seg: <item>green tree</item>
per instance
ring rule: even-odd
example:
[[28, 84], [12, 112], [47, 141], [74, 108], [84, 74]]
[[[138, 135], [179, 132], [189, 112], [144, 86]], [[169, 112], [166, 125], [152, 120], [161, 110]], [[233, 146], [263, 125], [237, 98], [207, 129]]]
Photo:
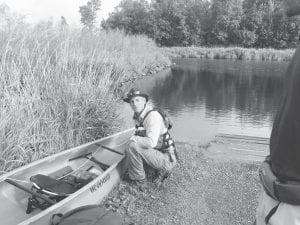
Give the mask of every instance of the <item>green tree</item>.
[[97, 11], [101, 10], [100, 9], [101, 4], [100, 0], [91, 0], [86, 3], [88, 4], [79, 7], [79, 11], [81, 15], [81, 21], [84, 26], [90, 30], [94, 28], [97, 15]]
[[149, 17], [149, 3], [145, 0], [133, 1], [135, 0], [123, 0], [116, 8], [115, 12], [111, 13], [106, 21], [102, 21], [102, 27], [105, 29], [123, 29], [126, 33], [135, 34], [149, 34], [148, 30], [150, 24], [148, 23]]
[[102, 22], [102, 27], [106, 29], [123, 29], [126, 33], [135, 34], [145, 34], [153, 39], [159, 44], [165, 46], [214, 45], [229, 46], [231, 45], [249, 47], [269, 47], [282, 48], [295, 47], [299, 42], [299, 22], [297, 18], [287, 18], [278, 12], [282, 0], [151, 0], [150, 4], [145, 0], [123, 0], [113, 13], [110, 14], [108, 19]]
[[187, 1], [181, 0], [155, 0], [151, 2], [151, 9], [150, 14], [153, 21], [153, 30], [154, 34], [153, 35], [156, 42], [162, 45], [167, 46], [184, 46], [188, 45], [188, 39], [189, 33], [186, 24], [186, 18], [185, 13]]
[[117, 28], [122, 29], [127, 33], [136, 34], [145, 34], [155, 40], [159, 44], [167, 46], [178, 45], [187, 45], [188, 33], [185, 21], [185, 14], [186, 0], [152, 0], [150, 6], [146, 0], [123, 0], [116, 8], [115, 12], [111, 13], [106, 21], [102, 21], [102, 27], [106, 29], [110, 28], [113, 29]]
[[228, 14], [229, 22], [227, 26], [228, 38], [228, 43], [231, 45], [240, 45], [243, 43], [243, 39], [241, 25], [242, 18], [244, 13], [243, 9], [242, 2], [241, 0], [230, 0], [228, 4], [229, 4], [228, 9]]
[[274, 42], [272, 43], [274, 47], [279, 48], [296, 48], [299, 43], [300, 27], [299, 23], [299, 19], [295, 18], [287, 18], [279, 14], [274, 16], [274, 24], [273, 28], [274, 38], [273, 37]]
[[207, 42], [207, 35], [209, 31], [209, 25], [208, 27], [210, 16], [210, 2], [205, 0], [189, 0], [187, 6], [186, 4], [185, 17], [186, 17], [185, 22], [187, 28], [188, 34], [187, 41], [189, 45], [197, 45], [206, 44]]
[[242, 5], [242, 1], [238, 0], [213, 0], [211, 7], [211, 39], [213, 44], [222, 45], [241, 45], [241, 30], [240, 25], [242, 20], [243, 10]]
[[257, 2], [256, 3], [257, 11], [257, 15], [259, 19], [259, 26], [257, 30], [257, 34], [258, 38], [256, 44], [255, 42], [255, 47], [272, 47], [272, 40], [274, 35], [273, 32], [272, 28], [273, 24], [272, 16], [274, 11], [274, 5], [272, 0], [261, 0]]
[[244, 13], [241, 22], [241, 29], [242, 45], [245, 47], [253, 47], [256, 42], [258, 38], [257, 33], [258, 28], [259, 26], [260, 20], [257, 14], [256, 0], [244, 0], [243, 3], [243, 9]]

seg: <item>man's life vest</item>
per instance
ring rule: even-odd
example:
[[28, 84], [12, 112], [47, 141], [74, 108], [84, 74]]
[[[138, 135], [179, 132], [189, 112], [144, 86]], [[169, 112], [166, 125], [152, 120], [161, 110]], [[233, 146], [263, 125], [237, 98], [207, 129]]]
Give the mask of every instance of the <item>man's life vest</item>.
[[[144, 127], [143, 124], [143, 123], [146, 118], [151, 112], [156, 111], [161, 115], [165, 124], [165, 127], [169, 130], [173, 127], [173, 123], [172, 122], [168, 116], [164, 111], [159, 108], [154, 108], [150, 110], [149, 110], [141, 120], [138, 120], [138, 122], [140, 123], [136, 124], [136, 129], [138, 129], [140, 127]], [[138, 119], [136, 118], [134, 117], [134, 119]]]
[[[135, 127], [136, 127], [135, 135], [138, 136], [145, 137], [146, 135], [146, 131], [143, 124], [145, 120], [150, 113], [154, 111], [158, 112], [162, 117], [166, 128], [167, 128], [167, 132], [165, 132], [162, 136], [162, 146], [158, 146], [154, 148], [164, 153], [169, 153], [170, 159], [171, 161], [175, 161], [174, 160], [170, 151], [174, 151], [174, 153], [176, 160], [180, 160], [179, 159], [175, 145], [175, 143], [170, 134], [169, 131], [173, 126], [173, 123], [164, 111], [158, 108], [152, 108], [154, 109], [149, 110], [142, 119], [138, 120], [135, 120], [138, 122]], [[138, 119], [136, 118], [134, 117], [134, 119]]]

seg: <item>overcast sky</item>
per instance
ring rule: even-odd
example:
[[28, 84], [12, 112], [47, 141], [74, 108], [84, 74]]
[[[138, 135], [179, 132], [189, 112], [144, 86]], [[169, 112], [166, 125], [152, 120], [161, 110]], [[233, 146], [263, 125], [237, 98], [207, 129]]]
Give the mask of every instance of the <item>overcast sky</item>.
[[[89, 1], [87, 0], [0, 0], [0, 4], [5, 3], [9, 6], [12, 11], [22, 14], [26, 16], [27, 21], [32, 22], [36, 22], [40, 20], [47, 20], [50, 18], [52, 18], [54, 22], [59, 21], [61, 16], [64, 16], [69, 24], [79, 25], [80, 21], [79, 6], [84, 5]], [[100, 21], [104, 18], [107, 18], [109, 12], [113, 11], [115, 6], [117, 6], [121, 0], [101, 0], [101, 9], [98, 16], [98, 20]]]

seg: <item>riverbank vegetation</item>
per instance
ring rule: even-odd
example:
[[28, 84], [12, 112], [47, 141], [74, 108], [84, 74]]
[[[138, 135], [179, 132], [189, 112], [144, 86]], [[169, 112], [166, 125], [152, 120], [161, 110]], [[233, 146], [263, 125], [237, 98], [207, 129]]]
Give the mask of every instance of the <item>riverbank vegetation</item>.
[[[298, 18], [294, 17], [287, 18], [282, 11], [282, 0], [193, 0], [153, 0], [149, 1], [143, 0], [123, 0], [115, 10], [106, 20], [102, 22], [102, 27], [106, 29], [123, 29], [126, 33], [135, 34], [144, 34], [153, 39], [161, 46], [221, 46], [223, 47], [236, 46], [248, 48], [267, 48], [284, 49], [295, 48], [299, 41], [300, 26]], [[297, 0], [294, 4], [300, 4]]]
[[41, 23], [35, 26], [31, 26], [19, 20], [4, 15], [5, 10], [1, 10], [0, 49], [0, 171], [4, 172], [38, 159], [60, 151], [107, 135], [115, 131], [119, 127], [117, 110], [121, 93], [119, 87], [125, 82], [141, 74], [147, 74], [170, 65], [169, 59], [164, 56], [152, 40], [144, 36], [128, 36], [119, 31], [91, 31], [57, 27], [49, 23]]
[[294, 49], [287, 49], [283, 50], [273, 49], [256, 49], [252, 48], [230, 47], [225, 48], [219, 47], [212, 48], [206, 47], [172, 47], [168, 48], [165, 46], [164, 51], [168, 57], [173, 58], [177, 57], [186, 58], [191, 58], [214, 59], [224, 59], [245, 60], [249, 60], [272, 61], [290, 61], [295, 51]]

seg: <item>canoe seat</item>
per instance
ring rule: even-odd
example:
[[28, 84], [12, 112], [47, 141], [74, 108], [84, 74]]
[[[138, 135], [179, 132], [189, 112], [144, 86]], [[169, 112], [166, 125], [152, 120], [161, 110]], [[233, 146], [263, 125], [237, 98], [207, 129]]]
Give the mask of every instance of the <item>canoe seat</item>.
[[39, 174], [36, 175], [31, 177], [30, 179], [33, 183], [34, 187], [38, 189], [40, 191], [47, 194], [57, 196], [66, 196], [76, 191], [77, 189], [75, 186], [63, 180], [57, 180], [49, 176]]
[[[83, 170], [70, 171], [70, 167], [68, 168], [64, 168], [53, 173], [48, 175], [38, 174], [31, 177], [30, 176], [30, 180], [33, 184], [31, 193], [33, 195], [29, 197], [28, 202], [26, 213], [28, 214], [37, 208], [42, 210], [47, 208], [55, 203], [60, 201], [76, 191], [97, 177], [98, 175], [92, 172], [87, 171]], [[60, 177], [56, 179], [56, 177]]]
[[32, 196], [28, 198], [28, 203], [26, 212], [27, 214], [31, 213], [35, 209], [39, 209], [43, 210], [56, 203], [60, 201], [77, 190], [79, 189], [72, 184], [67, 182], [62, 179], [56, 179], [46, 175], [38, 174], [30, 177], [30, 181], [34, 184], [33, 185], [30, 192]]

